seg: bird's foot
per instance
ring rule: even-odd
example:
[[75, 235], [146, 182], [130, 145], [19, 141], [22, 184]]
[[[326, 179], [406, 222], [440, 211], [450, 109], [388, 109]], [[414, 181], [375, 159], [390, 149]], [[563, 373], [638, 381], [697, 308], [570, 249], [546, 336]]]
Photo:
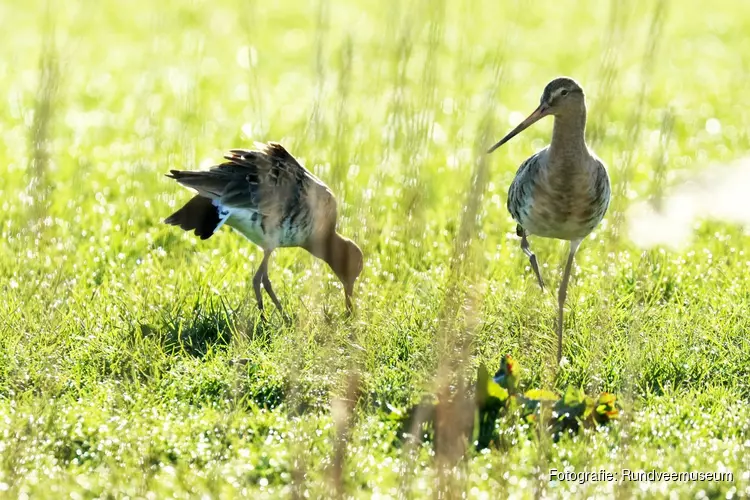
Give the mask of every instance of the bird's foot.
[[529, 257], [530, 264], [537, 278], [540, 287], [543, 292], [545, 288], [545, 285], [539, 269], [537, 260], [535, 255], [532, 253]]
[[280, 314], [284, 323], [288, 326], [292, 325], [292, 320], [291, 316], [281, 309], [279, 309]]

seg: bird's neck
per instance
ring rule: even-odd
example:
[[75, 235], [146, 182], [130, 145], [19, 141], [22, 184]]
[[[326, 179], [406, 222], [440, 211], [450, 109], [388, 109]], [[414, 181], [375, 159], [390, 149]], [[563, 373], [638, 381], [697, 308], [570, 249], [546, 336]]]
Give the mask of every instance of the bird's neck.
[[332, 269], [336, 271], [336, 265], [340, 259], [342, 253], [343, 239], [333, 228], [331, 230], [311, 240], [303, 247], [311, 253], [311, 254], [329, 264]]
[[549, 150], [551, 156], [564, 158], [569, 157], [577, 157], [586, 152], [587, 148], [585, 140], [586, 112], [585, 106], [579, 110], [555, 116], [553, 130], [552, 138]]

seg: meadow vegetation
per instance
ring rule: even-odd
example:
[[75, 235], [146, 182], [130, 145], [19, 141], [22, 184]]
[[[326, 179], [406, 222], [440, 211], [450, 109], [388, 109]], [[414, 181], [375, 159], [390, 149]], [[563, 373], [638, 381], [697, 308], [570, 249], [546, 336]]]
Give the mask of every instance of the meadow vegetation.
[[[627, 209], [636, 200], [661, 200], [674, 184], [709, 166], [742, 157], [750, 150], [747, 86], [750, 70], [750, 2], [726, 0], [568, 2], [471, 0], [262, 2], [255, 0], [5, 2], [0, 3], [0, 96], [0, 417], [0, 498], [112, 498], [429, 497], [512, 498], [601, 496], [728, 498], [750, 496], [750, 234], [747, 227], [719, 220], [697, 220], [692, 241], [685, 248], [639, 248], [629, 239]], [[276, 251], [270, 275], [291, 322], [274, 313], [260, 323], [250, 282], [262, 253], [227, 227], [206, 242], [161, 222], [191, 195], [163, 175], [170, 169], [205, 168], [219, 161], [227, 149], [278, 140], [338, 194], [342, 233], [358, 242], [366, 255], [353, 319], [345, 316], [343, 290], [326, 266], [299, 249]], [[550, 289], [540, 293], [505, 207], [506, 192], [520, 162], [549, 140], [552, 120], [541, 122], [488, 158], [480, 153], [535, 108], [546, 81], [563, 73], [579, 80], [588, 94], [590, 144], [610, 168], [614, 197], [608, 217], [580, 248], [568, 298], [562, 367], [555, 369], [556, 288], [567, 247], [558, 241], [531, 239]], [[507, 353], [523, 366], [523, 389], [580, 387], [588, 393], [612, 392], [623, 406], [619, 421], [555, 440], [545, 429], [500, 419], [496, 444], [479, 452], [444, 429], [444, 446], [401, 440], [395, 415], [431, 394], [452, 402], [456, 419], [473, 411], [472, 389], [480, 363], [495, 370]], [[732, 482], [550, 482], [549, 469], [733, 472]]]

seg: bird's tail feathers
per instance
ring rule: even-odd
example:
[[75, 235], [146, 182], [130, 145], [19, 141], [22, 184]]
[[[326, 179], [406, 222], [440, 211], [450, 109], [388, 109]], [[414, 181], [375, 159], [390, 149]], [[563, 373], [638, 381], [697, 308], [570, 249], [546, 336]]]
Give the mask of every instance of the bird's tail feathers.
[[196, 191], [201, 195], [207, 198], [214, 199], [219, 199], [227, 184], [226, 178], [211, 171], [190, 171], [170, 170], [170, 174], [166, 176], [173, 179], [182, 185]]
[[185, 231], [189, 231], [194, 230], [195, 234], [204, 240], [212, 236], [215, 232], [224, 222], [227, 217], [222, 217], [219, 207], [216, 206], [211, 199], [199, 195], [194, 197], [181, 208], [163, 221], [167, 224], [178, 226]]

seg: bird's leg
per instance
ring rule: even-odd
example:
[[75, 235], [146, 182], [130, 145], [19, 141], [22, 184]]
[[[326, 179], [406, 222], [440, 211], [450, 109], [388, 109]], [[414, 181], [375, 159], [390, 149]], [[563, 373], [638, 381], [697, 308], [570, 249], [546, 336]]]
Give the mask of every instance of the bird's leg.
[[283, 309], [281, 304], [276, 295], [273, 289], [269, 278], [267, 274], [263, 274], [263, 285], [265, 289], [269, 295], [272, 301], [280, 312], [283, 313]]
[[272, 287], [268, 273], [268, 264], [270, 259], [271, 251], [264, 252], [264, 258], [261, 264], [262, 268], [263, 268], [262, 281], [263, 286], [270, 297], [272, 301], [281, 314], [284, 319], [288, 321], [288, 317], [284, 313], [283, 308]]
[[[261, 317], [264, 317], [263, 302], [261, 288], [265, 267], [262, 263], [253, 278], [253, 287], [255, 294], [258, 308], [261, 314]], [[264, 259], [265, 262], [265, 256]]]
[[265, 319], [261, 288], [261, 284], [265, 287], [275, 305], [280, 308], [280, 305], [270, 285], [270, 282], [267, 275], [268, 271], [268, 264], [271, 253], [271, 251], [264, 251], [264, 255], [257, 271], [253, 278], [253, 285], [259, 310], [260, 310], [262, 319]]
[[567, 291], [569, 280], [572, 270], [572, 266], [576, 252], [582, 240], [571, 240], [569, 253], [558, 294], [558, 317], [557, 328], [558, 344], [557, 359], [559, 364], [562, 354], [563, 313], [563, 308], [567, 295]]
[[521, 238], [521, 247], [523, 251], [527, 256], [529, 258], [530, 264], [538, 280], [538, 282], [542, 290], [544, 290], [544, 283], [540, 273], [537, 261], [535, 254], [531, 251], [530, 247], [525, 230], [523, 230], [520, 226], [517, 228], [517, 232]]

